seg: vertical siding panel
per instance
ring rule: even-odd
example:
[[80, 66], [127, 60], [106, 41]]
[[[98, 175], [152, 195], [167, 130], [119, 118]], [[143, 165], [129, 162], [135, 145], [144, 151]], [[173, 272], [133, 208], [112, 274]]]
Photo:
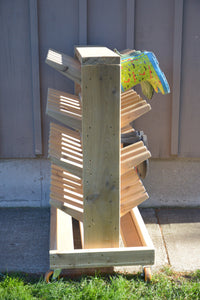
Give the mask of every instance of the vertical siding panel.
[[126, 40], [126, 48], [129, 49], [134, 49], [135, 45], [135, 10], [135, 0], [127, 0], [127, 6], [126, 10], [127, 18]]
[[41, 155], [42, 153], [42, 147], [41, 124], [41, 117], [40, 90], [39, 67], [39, 59], [38, 36], [38, 23], [37, 4], [37, 0], [29, 0], [30, 22], [30, 31], [31, 53], [31, 64], [32, 86], [32, 90], [33, 112], [33, 126], [34, 146], [34, 150], [36, 155]]
[[33, 133], [32, 96], [31, 89], [30, 49], [30, 35], [29, 6], [29, 2], [25, 0], [20, 0], [16, 1], [0, 1], [0, 38], [1, 42], [0, 53], [0, 154], [1, 158], [35, 157], [33, 146], [34, 142]]
[[[165, 1], [167, 0], [153, 0], [149, 1], [145, 0], [140, 0], [136, 2], [135, 13], [135, 50], [146, 50], [154, 52], [159, 62], [159, 63], [161, 69], [165, 74], [172, 90], [172, 72], [173, 50], [173, 24], [174, 0]], [[148, 101], [152, 105], [152, 110], [134, 122], [135, 128], [137, 130], [143, 130], [148, 137], [149, 148], [153, 157], [158, 158], [166, 158], [170, 156], [171, 148], [170, 150], [171, 136], [171, 94], [165, 95], [155, 93], [152, 100]], [[140, 87], [137, 92], [141, 93]]]
[[74, 87], [74, 82], [47, 65], [45, 61], [48, 50], [51, 48], [69, 55], [73, 57], [74, 53], [74, 45], [79, 44], [79, 0], [43, 0], [38, 2], [38, 16], [39, 38], [39, 45], [40, 75], [41, 95], [42, 113], [43, 147], [44, 155], [47, 156], [48, 150], [49, 123], [50, 119], [46, 114], [47, 91], [49, 87], [66, 92], [73, 93]]
[[126, 49], [126, 1], [122, 0], [109, 0], [98, 1], [88, 0], [88, 45], [94, 45], [105, 46], [111, 49], [117, 48], [119, 50]]
[[87, 0], [79, 0], [79, 45], [87, 45]]
[[179, 139], [179, 126], [180, 104], [180, 94], [181, 74], [181, 70], [182, 48], [182, 37], [183, 15], [183, 0], [178, 0], [180, 1], [174, 1], [174, 24], [173, 47], [173, 78], [172, 85], [173, 83], [172, 92], [172, 114], [171, 137], [171, 154], [174, 155], [178, 155]]
[[200, 79], [200, 10], [200, 1], [196, 0], [191, 1], [184, 1], [184, 11], [183, 34], [182, 64], [181, 83], [181, 98], [180, 121], [180, 130], [179, 151], [179, 155], [183, 157], [200, 157], [200, 136], [199, 132], [200, 126], [200, 95], [199, 91]]

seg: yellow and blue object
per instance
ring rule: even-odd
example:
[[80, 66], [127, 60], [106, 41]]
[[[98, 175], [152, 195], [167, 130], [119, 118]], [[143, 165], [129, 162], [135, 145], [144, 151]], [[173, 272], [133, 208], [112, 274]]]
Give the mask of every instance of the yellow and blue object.
[[149, 86], [152, 86], [155, 92], [164, 94], [168, 94], [170, 91], [169, 85], [166, 78], [164, 74], [160, 69], [158, 61], [155, 56], [154, 53], [146, 51], [141, 52], [139, 51], [134, 51], [126, 55], [121, 55], [121, 91], [125, 91], [129, 89], [138, 84], [142, 86], [142, 82], [148, 82]]

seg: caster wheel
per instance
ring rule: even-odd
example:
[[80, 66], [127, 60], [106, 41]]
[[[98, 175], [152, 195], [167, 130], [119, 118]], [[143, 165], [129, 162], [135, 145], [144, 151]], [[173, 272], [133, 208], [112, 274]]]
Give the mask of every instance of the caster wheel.
[[151, 271], [150, 267], [144, 267], [144, 276], [145, 282], [151, 282], [152, 278]]
[[50, 270], [46, 272], [45, 275], [45, 279], [46, 283], [49, 283], [52, 276], [54, 272], [53, 270]]
[[45, 273], [45, 281], [48, 283], [50, 283], [51, 280], [54, 281], [57, 279], [58, 281], [60, 278], [60, 274], [62, 270], [63, 269], [58, 269], [54, 270], [50, 270]]

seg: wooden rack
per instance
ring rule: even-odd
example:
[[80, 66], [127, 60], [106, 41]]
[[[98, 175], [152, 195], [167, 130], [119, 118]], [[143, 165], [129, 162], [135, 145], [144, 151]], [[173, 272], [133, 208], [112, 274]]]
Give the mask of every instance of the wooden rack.
[[[105, 47], [75, 47], [75, 59], [49, 49], [46, 62], [64, 75], [75, 81], [81, 94], [81, 99], [77, 96], [51, 89], [48, 89], [47, 114], [62, 124], [51, 123], [49, 139], [49, 157], [52, 163], [51, 168], [51, 192], [50, 196], [51, 216], [50, 269], [73, 269], [139, 265], [145, 266], [154, 264], [154, 257], [155, 251], [152, 243], [139, 212], [136, 206], [148, 199], [148, 195], [134, 167], [152, 156], [142, 141], [133, 144], [123, 148], [120, 141], [121, 133], [130, 132], [134, 129], [128, 124], [150, 110], [151, 106], [134, 91], [130, 90], [121, 94], [120, 73], [120, 56]], [[80, 224], [80, 249], [75, 249], [73, 226], [73, 218]], [[119, 247], [120, 233], [125, 247]]]

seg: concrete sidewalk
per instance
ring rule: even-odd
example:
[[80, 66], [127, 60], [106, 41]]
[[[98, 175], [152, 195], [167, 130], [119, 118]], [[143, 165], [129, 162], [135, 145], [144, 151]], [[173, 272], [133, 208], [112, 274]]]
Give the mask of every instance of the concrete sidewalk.
[[[21, 271], [31, 273], [45, 273], [49, 268], [49, 260], [48, 256], [49, 246], [49, 236], [50, 210], [47, 208], [0, 208], [0, 272], [11, 271]], [[156, 251], [156, 259], [155, 264], [152, 268], [154, 273], [166, 265], [170, 265], [176, 271], [193, 271], [200, 268], [200, 208], [162, 208], [158, 209], [152, 208], [142, 208], [140, 211], [155, 247]]]

